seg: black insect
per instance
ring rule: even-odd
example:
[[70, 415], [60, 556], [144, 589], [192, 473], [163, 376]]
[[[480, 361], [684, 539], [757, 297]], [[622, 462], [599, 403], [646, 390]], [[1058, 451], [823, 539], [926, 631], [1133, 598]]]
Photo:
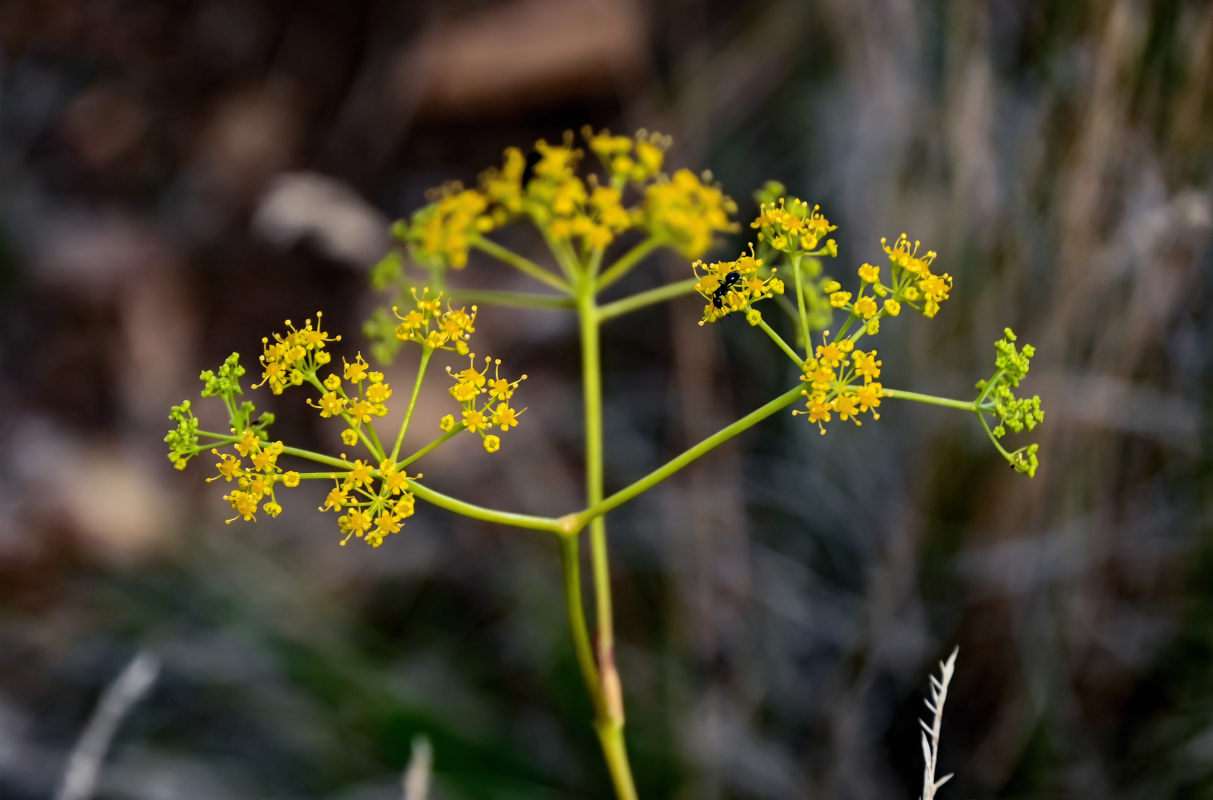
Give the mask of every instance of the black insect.
[[729, 272], [725, 275], [716, 289], [712, 293], [712, 302], [715, 308], [720, 309], [723, 305], [723, 298], [728, 294], [732, 287], [738, 283], [741, 277], [739, 271], [734, 270]]

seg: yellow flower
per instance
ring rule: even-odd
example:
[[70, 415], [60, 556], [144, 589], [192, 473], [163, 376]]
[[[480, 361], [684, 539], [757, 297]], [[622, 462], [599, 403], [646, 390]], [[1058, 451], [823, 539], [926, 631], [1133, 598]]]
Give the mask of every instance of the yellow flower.
[[832, 405], [833, 410], [839, 415], [839, 419], [843, 421], [853, 418], [856, 425], [860, 425], [861, 423], [857, 416], [858, 402], [854, 394], [844, 393], [834, 398]]
[[373, 383], [367, 387], [365, 398], [374, 405], [383, 405], [392, 395], [392, 391], [389, 384], [385, 382]]
[[276, 518], [282, 511], [282, 507], [275, 501], [271, 500], [263, 505], [263, 509], [266, 513], [266, 514], [272, 518]]
[[221, 478], [229, 482], [242, 476], [244, 472], [241, 467], [241, 460], [230, 454], [224, 453], [220, 453], [216, 449], [211, 451], [219, 456], [220, 460], [217, 465], [219, 475], [207, 479], [208, 482]]
[[346, 478], [347, 482], [354, 488], [370, 484], [372, 480], [372, 468], [369, 463], [365, 463], [360, 459], [355, 461]]
[[817, 424], [823, 436], [825, 432], [822, 423], [830, 421], [830, 404], [826, 402], [825, 395], [818, 393], [810, 395], [809, 399], [806, 404], [808, 410], [809, 422]]
[[366, 379], [369, 366], [359, 352], [354, 362], [347, 362], [343, 357], [344, 371], [344, 379], [354, 383], [359, 383]]
[[838, 343], [829, 342], [817, 346], [816, 351], [816, 359], [824, 365], [837, 369], [843, 358], [843, 354]]
[[878, 308], [873, 298], [865, 296], [859, 298], [855, 301], [854, 306], [856, 313], [866, 320], [870, 319], [878, 313]]
[[829, 299], [830, 305], [834, 308], [842, 308], [848, 304], [852, 295], [850, 292], [842, 291], [837, 291], [830, 294]]
[[496, 435], [491, 434], [484, 437], [483, 442], [484, 449], [489, 453], [494, 453], [498, 451], [500, 447], [500, 438]]
[[[879, 406], [881, 402], [882, 390], [882, 385], [877, 382], [872, 382], [859, 387], [856, 391], [856, 398], [860, 406], [860, 410], [866, 412]], [[873, 409], [873, 417], [879, 420], [879, 415]]]
[[439, 428], [444, 432], [450, 432], [455, 426], [455, 420], [452, 414], [447, 414], [442, 417], [439, 424]]
[[884, 305], [884, 310], [891, 316], [895, 317], [899, 315], [901, 307], [900, 303], [894, 299], [890, 298], [885, 300]]
[[255, 514], [260, 496], [245, 491], [235, 490], [222, 498], [228, 501], [237, 516], [225, 521], [229, 524], [239, 517], [245, 521], [255, 520]]
[[288, 471], [282, 475], [282, 481], [285, 486], [289, 488], [294, 488], [299, 485], [301, 478], [300, 474], [295, 471]]
[[334, 392], [328, 392], [323, 395], [318, 403], [314, 403], [309, 397], [308, 402], [309, 405], [320, 410], [320, 415], [325, 418], [328, 418], [340, 415], [344, 411], [348, 401]]
[[874, 350], [868, 353], [862, 351], [856, 350], [851, 357], [851, 361], [857, 375], [863, 377], [865, 384], [880, 376], [882, 362], [876, 358], [877, 352]]
[[869, 283], [876, 283], [879, 279], [879, 267], [868, 263], [863, 263], [858, 270], [858, 274], [862, 281]]
[[387, 510], [383, 510], [375, 520], [377, 531], [380, 537], [399, 532], [401, 528], [401, 520], [397, 515]]
[[260, 449], [260, 441], [256, 432], [250, 429], [241, 432], [240, 439], [235, 445], [235, 447], [241, 456], [248, 457], [252, 453]]
[[348, 509], [345, 516], [342, 518], [343, 526], [348, 533], [362, 536], [370, 527], [372, 523], [370, 515], [361, 508], [357, 507], [353, 507]]
[[339, 510], [348, 503], [347, 491], [343, 486], [337, 485], [327, 494], [325, 504], [319, 509], [323, 511], [328, 509]]
[[500, 403], [495, 409], [492, 416], [492, 423], [500, 426], [501, 431], [506, 431], [512, 427], [516, 427], [518, 423], [517, 418], [517, 412], [506, 403]]
[[485, 415], [480, 411], [475, 409], [467, 409], [463, 412], [462, 419], [463, 423], [466, 429], [474, 433], [487, 429], [489, 426], [489, 422]]
[[255, 469], [261, 471], [273, 470], [276, 464], [277, 457], [282, 452], [283, 442], [275, 442], [274, 445], [262, 449], [251, 456], [251, 460]]
[[353, 447], [357, 443], [359, 438], [357, 429], [353, 428], [345, 428], [340, 434], [342, 442], [347, 446]]

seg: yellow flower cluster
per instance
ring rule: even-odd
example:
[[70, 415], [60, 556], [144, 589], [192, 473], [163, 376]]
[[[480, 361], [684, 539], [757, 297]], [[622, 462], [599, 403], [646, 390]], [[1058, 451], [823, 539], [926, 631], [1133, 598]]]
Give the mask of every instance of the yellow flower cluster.
[[[236, 481], [237, 487], [223, 497], [237, 514], [226, 522], [241, 518], [246, 521], [255, 520], [255, 514], [263, 499], [269, 498], [261, 508], [271, 517], [277, 517], [282, 509], [275, 499], [274, 486], [280, 483], [289, 488], [297, 487], [301, 478], [298, 472], [289, 471], [284, 473], [277, 465], [277, 460], [284, 450], [283, 442], [266, 443], [261, 440], [256, 431], [249, 429], [238, 434], [239, 438], [233, 446], [238, 455], [220, 452], [217, 448], [210, 451], [220, 457], [217, 466], [218, 475], [208, 478], [208, 482], [222, 479], [228, 482]], [[244, 459], [250, 461], [246, 466]]]
[[689, 170], [681, 169], [670, 178], [653, 183], [646, 189], [644, 207], [647, 226], [652, 234], [667, 243], [689, 259], [697, 258], [709, 249], [717, 232], [733, 232], [739, 228], [730, 219], [737, 210], [737, 205], [716, 186], [707, 183]]
[[603, 250], [628, 231], [639, 229], [692, 259], [708, 250], [716, 233], [737, 229], [731, 219], [737, 206], [715, 186], [685, 169], [668, 176], [661, 172], [670, 138], [642, 131], [633, 137], [611, 135], [609, 131], [595, 132], [588, 127], [582, 131], [587, 144], [602, 164], [603, 174], [579, 175], [584, 153], [574, 145], [573, 133], [567, 133], [561, 143], [536, 142], [537, 160], [529, 171], [525, 154], [518, 147], [505, 150], [502, 164], [482, 172], [475, 190], [453, 184], [440, 189], [430, 204], [393, 228], [394, 234], [408, 244], [415, 259], [429, 266], [463, 267], [478, 237], [517, 218], [527, 217], [555, 242], [569, 245], [583, 254]]
[[[326, 418], [342, 416], [349, 426], [341, 433], [342, 441], [349, 447], [357, 443], [363, 425], [371, 422], [373, 418], [387, 416], [386, 402], [392, 395], [390, 384], [384, 380], [384, 373], [370, 370], [368, 364], [359, 352], [354, 362], [343, 360], [344, 369], [341, 375], [330, 373], [323, 382], [323, 393], [318, 401], [307, 400], [308, 404], [319, 411], [321, 416]], [[343, 380], [353, 385], [353, 393], [347, 390]]]
[[784, 292], [784, 282], [774, 274], [778, 271], [773, 268], [765, 278], [759, 273], [764, 261], [752, 253], [740, 256], [737, 260], [705, 264], [701, 261], [693, 262], [692, 267], [698, 280], [695, 290], [708, 301], [700, 325], [715, 321], [735, 311], [745, 311], [750, 325], [757, 325], [761, 318], [761, 314], [752, 304], [756, 302]]
[[638, 132], [634, 138], [612, 135], [607, 129], [596, 133], [588, 125], [582, 130], [590, 150], [597, 155], [614, 181], [640, 183], [652, 179], [660, 173], [666, 151], [672, 145], [672, 138], [656, 133]]
[[875, 410], [880, 404], [883, 388], [877, 380], [880, 376], [882, 363], [874, 350], [867, 352], [855, 349], [853, 341], [846, 337], [816, 346], [815, 357], [804, 362], [801, 380], [807, 385], [801, 392], [806, 398], [806, 410], [792, 413], [809, 415], [809, 422], [817, 424], [822, 434], [825, 435], [824, 423], [830, 421], [832, 412], [844, 421], [851, 420], [857, 425], [862, 425], [859, 414], [870, 411], [875, 420], [880, 416]]
[[[930, 267], [937, 255], [934, 251], [927, 251], [923, 256], [918, 256], [919, 242], [911, 243], [903, 232], [891, 247], [883, 237], [881, 242], [891, 264], [891, 285], [886, 285], [880, 280], [880, 267], [866, 263], [858, 269], [861, 286], [853, 303], [849, 292], [842, 292], [837, 284], [827, 288], [832, 307], [848, 309], [866, 321], [882, 316], [898, 316], [903, 302], [920, 311], [929, 318], [934, 318], [940, 307], [940, 303], [948, 298], [953, 281], [949, 274], [933, 274]], [[871, 285], [872, 296], [864, 297], [864, 289]], [[878, 298], [883, 301], [878, 309]]]
[[[475, 354], [470, 354], [469, 359], [469, 368], [453, 373], [448, 366], [447, 373], [456, 381], [448, 391], [463, 408], [461, 421], [457, 423], [453, 415], [445, 415], [440, 422], [440, 429], [449, 433], [459, 425], [464, 429], [481, 436], [485, 450], [492, 454], [500, 449], [500, 440], [497, 435], [485, 433], [496, 426], [503, 432], [517, 426], [519, 417], [526, 409], [518, 410], [510, 405], [510, 400], [521, 381], [527, 378], [525, 374], [515, 381], [510, 381], [499, 374], [500, 360], [486, 357], [483, 370], [477, 370], [475, 366]], [[494, 378], [487, 378], [490, 362], [493, 366]]]
[[431, 299], [428, 287], [424, 287], [419, 295], [415, 287], [411, 289], [415, 307], [401, 316], [398, 306], [393, 306], [393, 312], [400, 322], [395, 329], [395, 335], [398, 340], [415, 342], [430, 350], [451, 350], [465, 356], [469, 351], [467, 341], [475, 330], [477, 307], [473, 305], [469, 314], [465, 307], [452, 308], [448, 300], [444, 312], [442, 291]]
[[492, 219], [486, 212], [488, 205], [486, 198], [478, 191], [464, 188], [455, 182], [435, 191], [432, 202], [414, 215], [411, 225], [404, 229], [405, 237], [412, 247], [412, 251], [418, 260], [432, 266], [448, 266], [459, 269], [466, 265], [470, 248], [475, 237], [494, 228]]
[[309, 318], [302, 329], [296, 329], [289, 319], [284, 321], [289, 331], [285, 334], [274, 333], [272, 342], [269, 338], [263, 338], [263, 353], [260, 359], [263, 370], [261, 383], [255, 384], [253, 388], [268, 384], [274, 394], [281, 394], [287, 385], [302, 385], [306, 374], [314, 374], [318, 367], [330, 362], [332, 355], [325, 350], [326, 343], [340, 340], [340, 336], [329, 337], [321, 328], [321, 313], [317, 312], [315, 327]]
[[355, 461], [348, 472], [331, 474], [336, 486], [328, 493], [321, 511], [332, 510], [340, 514], [338, 526], [344, 537], [340, 544], [345, 545], [351, 537], [363, 538], [370, 546], [378, 547], [386, 536], [400, 531], [404, 520], [413, 515], [415, 510], [415, 496], [408, 490], [409, 480], [423, 477], [419, 474], [412, 478], [391, 459], [384, 459], [377, 470], [360, 459]]
[[[815, 205], [811, 207], [805, 202], [797, 198], [781, 198], [775, 203], [762, 203], [758, 217], [751, 223], [751, 227], [758, 230], [758, 241], [767, 243], [774, 249], [788, 254], [801, 253], [816, 253], [822, 240], [837, 227], [829, 222], [820, 212], [820, 207]], [[827, 240], [822, 251], [832, 256], [837, 252], [835, 242]]]

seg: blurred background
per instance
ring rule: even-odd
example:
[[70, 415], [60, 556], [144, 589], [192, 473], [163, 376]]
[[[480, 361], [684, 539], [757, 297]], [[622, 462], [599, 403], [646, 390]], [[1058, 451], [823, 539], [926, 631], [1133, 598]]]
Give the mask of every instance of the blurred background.
[[[197, 374], [238, 349], [253, 364], [261, 336], [321, 309], [352, 355], [362, 320], [385, 299], [369, 290], [367, 270], [388, 248], [386, 228], [446, 179], [472, 180], [506, 148], [590, 125], [671, 133], [670, 167], [708, 168], [751, 219], [754, 189], [774, 177], [837, 222], [841, 278], [903, 230], [937, 251], [956, 286], [936, 321], [902, 316], [879, 340], [889, 386], [965, 398], [992, 369], [994, 341], [1008, 324], [1039, 351], [1025, 389], [1044, 398], [1039, 472], [1033, 481], [1011, 472], [966, 414], [886, 401], [880, 421], [820, 434], [803, 420], [780, 414], [610, 516], [617, 624], [633, 763], [642, 795], [651, 798], [914, 798], [922, 780], [916, 717], [936, 660], [961, 646], [943, 729], [940, 771], [957, 773], [940, 795], [959, 798], [1213, 798], [1213, 457], [1210, 452], [1213, 117], [1213, 6], [1199, 2], [721, 2], [714, 0], [451, 0], [444, 3], [10, 0], [0, 6], [0, 495], [0, 797], [51, 797], [103, 694], [138, 651], [160, 663], [157, 679], [122, 719], [96, 779], [97, 798], [396, 798], [414, 736], [433, 744], [433, 798], [609, 798], [610, 792], [565, 625], [557, 546], [548, 536], [481, 525], [427, 506], [382, 548], [340, 547], [333, 518], [317, 513], [322, 486], [288, 492], [281, 518], [231, 526], [206, 458], [177, 473], [164, 456], [169, 405], [198, 394]], [[620, 487], [791, 384], [784, 358], [744, 323], [697, 328], [701, 302], [689, 298], [606, 327], [607, 487]], [[526, 373], [523, 424], [490, 459], [470, 437], [425, 459], [432, 486], [483, 504], [552, 515], [579, 507], [581, 430], [575, 319], [555, 312], [482, 309], [478, 347]], [[254, 395], [288, 443], [336, 447], [336, 433], [296, 398]], [[618, 286], [619, 295], [688, 275], [685, 262], [666, 254]], [[525, 289], [503, 266], [472, 260], [467, 282]], [[429, 426], [446, 410], [442, 381], [430, 382], [418, 415]], [[409, 357], [389, 368], [389, 380], [406, 387], [415, 368]], [[715, 252], [731, 258], [749, 228]]]

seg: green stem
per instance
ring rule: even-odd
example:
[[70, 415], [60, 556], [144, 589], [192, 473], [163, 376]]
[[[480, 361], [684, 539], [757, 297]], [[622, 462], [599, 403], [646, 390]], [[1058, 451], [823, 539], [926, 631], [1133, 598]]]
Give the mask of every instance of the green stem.
[[371, 422], [366, 422], [365, 426], [373, 442], [381, 460], [385, 451], [381, 442], [373, 425]]
[[1008, 462], [1014, 463], [1012, 454], [1005, 449], [994, 435], [985, 418], [984, 414], [978, 413], [977, 415], [989, 439], [996, 448]]
[[602, 696], [597, 669], [585, 620], [581, 583], [580, 554], [580, 542], [578, 536], [564, 536], [561, 541], [561, 555], [565, 584], [566, 608], [578, 664], [594, 707], [596, 719], [601, 717], [605, 711], [602, 707]]
[[592, 277], [597, 276], [600, 270], [605, 250], [601, 247], [597, 247], [591, 253], [587, 265], [587, 274]]
[[476, 505], [462, 501], [429, 488], [409, 478], [409, 488], [418, 498], [437, 506], [469, 518], [516, 527], [549, 532], [562, 536], [565, 530], [560, 519], [507, 512]]
[[414, 385], [406, 413], [398, 433], [391, 455], [391, 459], [394, 463], [398, 457], [406, 432], [414, 412], [425, 372], [433, 351], [428, 347], [423, 346], [422, 353]]
[[[811, 352], [811, 342], [809, 335], [808, 315], [805, 304], [801, 272], [800, 267], [801, 257], [798, 253], [792, 257], [792, 265], [796, 290], [801, 335], [804, 343], [806, 354]], [[804, 359], [798, 359], [798, 363], [803, 363]]]
[[625, 253], [603, 272], [597, 280], [595, 287], [597, 291], [601, 291], [614, 283], [625, 275], [640, 261], [650, 253], [661, 245], [661, 240], [656, 237], [650, 236], [639, 243]]
[[401, 468], [405, 467], [422, 457], [464, 430], [466, 426], [462, 423], [458, 423], [452, 430], [444, 433], [419, 450], [399, 462]]
[[[625, 717], [622, 686], [615, 660], [613, 614], [605, 520], [600, 514], [590, 521], [590, 553], [594, 580], [597, 626], [596, 649], [598, 678], [594, 700], [596, 715], [595, 726], [617, 797], [621, 800], [635, 800], [637, 796], [623, 735]], [[596, 304], [594, 279], [587, 273], [578, 286], [577, 296], [582, 360], [585, 413], [586, 494], [589, 507], [601, 502], [604, 492], [603, 425], [599, 316]]]
[[685, 280], [662, 286], [635, 294], [631, 296], [600, 306], [597, 312], [600, 323], [637, 310], [644, 307], [666, 301], [680, 296], [694, 293], [697, 279], [690, 278]]
[[933, 405], [963, 410], [977, 413], [978, 405], [976, 401], [965, 401], [908, 391], [887, 388], [883, 388], [881, 396], [897, 399], [908, 400]]
[[805, 362], [804, 358], [800, 357], [789, 344], [763, 320], [760, 320], [758, 325], [783, 351], [798, 367], [802, 367]]
[[567, 295], [573, 293], [570, 284], [526, 258], [486, 238], [478, 237], [472, 241], [473, 246], [485, 252], [514, 267], [520, 271], [550, 286]]
[[[587, 280], [578, 293], [585, 423], [586, 491], [588, 507], [602, 501], [604, 481], [601, 372], [599, 328], [592, 284]], [[593, 570], [597, 612], [599, 668], [603, 670], [602, 653], [613, 650], [613, 619], [605, 523], [596, 521], [590, 530], [591, 560]], [[609, 714], [614, 715], [615, 709], [608, 709]]]
[[607, 513], [641, 494], [672, 475], [718, 446], [804, 397], [802, 386], [798, 385], [703, 440], [647, 475], [585, 510], [573, 515], [573, 525], [583, 525]]
[[529, 293], [485, 290], [467, 290], [459, 289], [452, 292], [455, 298], [462, 301], [521, 308], [529, 308], [547, 310], [567, 310], [575, 307], [575, 302], [571, 297], [542, 295]]
[[312, 451], [288, 446], [283, 449], [284, 454], [307, 459], [320, 463], [336, 467], [342, 470], [347, 471], [352, 469], [354, 465], [343, 459], [336, 458]]
[[624, 740], [622, 723], [617, 724], [610, 723], [596, 727], [618, 800], [637, 800], [638, 796], [635, 787]]

